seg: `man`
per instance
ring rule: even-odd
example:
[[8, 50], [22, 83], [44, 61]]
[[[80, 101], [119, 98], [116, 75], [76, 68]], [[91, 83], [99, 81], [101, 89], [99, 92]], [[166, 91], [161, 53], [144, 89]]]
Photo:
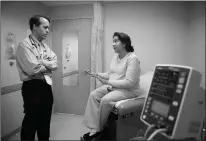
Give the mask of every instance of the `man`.
[[16, 58], [17, 66], [19, 73], [21, 82], [23, 80], [22, 90], [22, 94], [24, 105], [24, 111], [25, 115], [22, 123], [21, 136], [21, 140], [34, 140], [36, 131], [39, 140], [49, 140], [50, 134], [50, 125], [52, 110], [53, 100], [52, 87], [51, 89], [52, 82], [51, 75], [52, 71], [56, 70], [58, 66], [57, 65], [57, 56], [46, 44], [42, 42], [47, 36], [49, 32], [50, 21], [47, 17], [36, 15], [30, 18], [29, 24], [31, 31], [31, 35], [30, 35], [21, 42], [20, 42], [16, 52]]

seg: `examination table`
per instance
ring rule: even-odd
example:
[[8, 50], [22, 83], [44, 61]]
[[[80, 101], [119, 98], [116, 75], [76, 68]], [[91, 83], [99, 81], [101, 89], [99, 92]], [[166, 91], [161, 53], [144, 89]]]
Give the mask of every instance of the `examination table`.
[[141, 111], [142, 111], [145, 99], [151, 83], [153, 75], [152, 71], [144, 74], [140, 76], [140, 87], [141, 93], [142, 93], [140, 97], [118, 101], [115, 105], [112, 111], [109, 116], [108, 120], [107, 125], [105, 128], [104, 133], [100, 140], [105, 140], [124, 141], [128, 141], [132, 138], [136, 136], [137, 133], [141, 130], [146, 130], [147, 126], [140, 120]]

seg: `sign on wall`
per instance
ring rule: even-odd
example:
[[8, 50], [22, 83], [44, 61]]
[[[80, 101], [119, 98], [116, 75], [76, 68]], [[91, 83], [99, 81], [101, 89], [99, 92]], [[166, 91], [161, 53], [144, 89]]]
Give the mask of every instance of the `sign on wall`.
[[6, 59], [7, 60], [15, 60], [16, 56], [16, 37], [14, 33], [10, 32], [8, 32], [6, 36], [5, 51], [6, 57], [5, 55]]

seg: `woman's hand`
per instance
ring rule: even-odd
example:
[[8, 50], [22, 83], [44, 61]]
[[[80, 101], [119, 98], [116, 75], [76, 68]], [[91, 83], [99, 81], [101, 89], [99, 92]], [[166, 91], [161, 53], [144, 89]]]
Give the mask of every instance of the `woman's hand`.
[[96, 73], [92, 73], [88, 70], [85, 70], [85, 73], [89, 75], [91, 77], [95, 77], [95, 79], [98, 75]]
[[102, 84], [107, 85], [108, 85], [108, 80], [100, 78], [101, 77], [97, 77], [97, 78]]
[[108, 80], [106, 79], [101, 78], [97, 75], [99, 74], [93, 73], [92, 73], [88, 70], [86, 70], [85, 73], [89, 75], [91, 76], [89, 77], [94, 77], [98, 79], [102, 84], [107, 85], [108, 84]]

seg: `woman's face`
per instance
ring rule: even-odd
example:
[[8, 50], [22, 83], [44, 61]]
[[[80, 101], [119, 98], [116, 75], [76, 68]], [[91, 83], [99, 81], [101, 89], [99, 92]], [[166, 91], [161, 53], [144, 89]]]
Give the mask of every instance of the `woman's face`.
[[114, 36], [113, 39], [113, 47], [115, 52], [118, 53], [119, 53], [125, 50], [125, 44], [122, 43], [117, 36]]

